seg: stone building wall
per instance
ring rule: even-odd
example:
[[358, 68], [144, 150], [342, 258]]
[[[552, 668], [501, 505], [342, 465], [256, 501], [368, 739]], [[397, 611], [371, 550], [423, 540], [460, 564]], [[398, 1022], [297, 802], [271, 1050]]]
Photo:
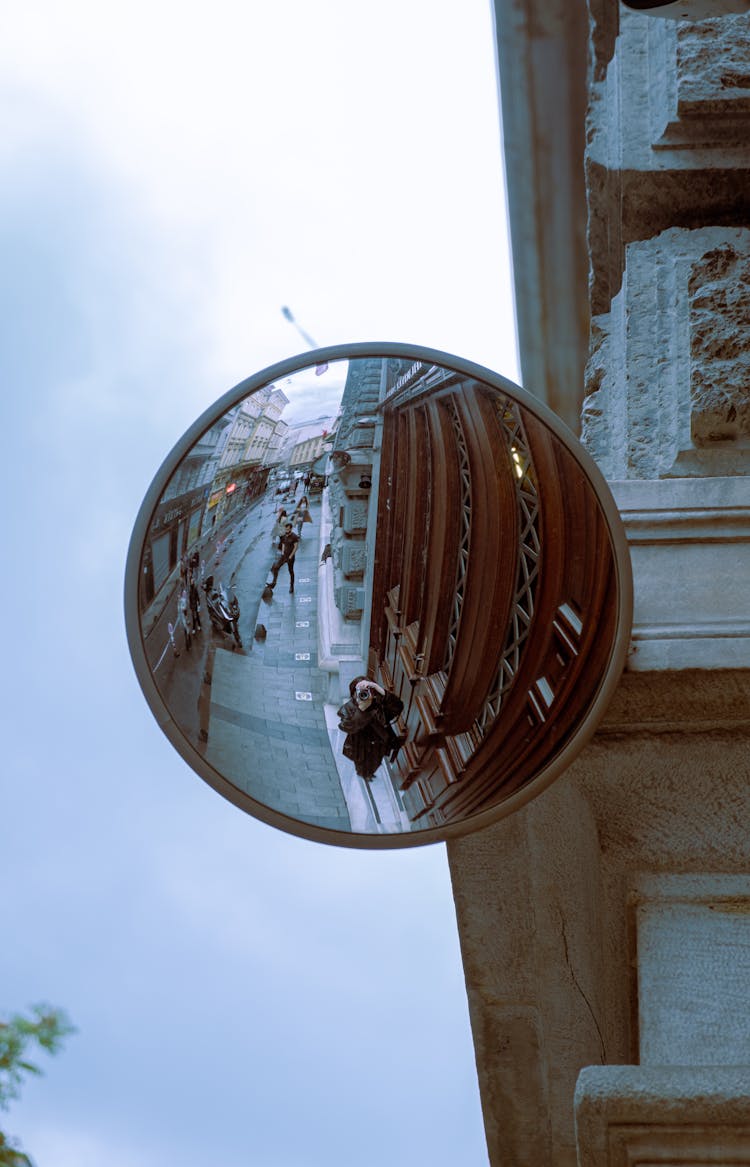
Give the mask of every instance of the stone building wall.
[[[635, 612], [628, 666], [598, 733], [566, 774], [534, 802], [488, 830], [448, 846], [492, 1167], [609, 1167], [750, 1164], [750, 964], [746, 957], [750, 908], [750, 513], [748, 374], [750, 370], [750, 13], [683, 23], [632, 13], [606, 0], [591, 0], [585, 161], [586, 203], [576, 202], [569, 183], [563, 203], [587, 226], [589, 282], [583, 287], [572, 265], [561, 273], [554, 208], [539, 193], [555, 189], [554, 151], [546, 162], [542, 134], [551, 100], [563, 103], [562, 123], [578, 109], [574, 78], [586, 76], [586, 62], [574, 50], [559, 2], [496, 0], [502, 63], [514, 48], [534, 100], [503, 115], [512, 142], [524, 125], [533, 164], [507, 174], [513, 203], [537, 200], [536, 235], [526, 236], [530, 264], [558, 287], [567, 274], [572, 300], [588, 295], [590, 339], [582, 438], [608, 477], [626, 527], [634, 572]], [[563, 84], [538, 69], [539, 60], [565, 59], [571, 71]], [[520, 316], [532, 320], [533, 312], [522, 279], [517, 284]], [[543, 359], [554, 366], [553, 333]], [[577, 137], [568, 158], [574, 175]]]

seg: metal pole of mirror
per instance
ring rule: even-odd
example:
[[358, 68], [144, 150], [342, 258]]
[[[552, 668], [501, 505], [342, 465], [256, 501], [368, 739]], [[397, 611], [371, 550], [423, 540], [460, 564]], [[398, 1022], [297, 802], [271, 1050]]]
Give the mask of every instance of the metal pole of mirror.
[[299, 324], [288, 306], [282, 306], [281, 311], [284, 317], [296, 330], [311, 350], [313, 350], [319, 347], [317, 343]]

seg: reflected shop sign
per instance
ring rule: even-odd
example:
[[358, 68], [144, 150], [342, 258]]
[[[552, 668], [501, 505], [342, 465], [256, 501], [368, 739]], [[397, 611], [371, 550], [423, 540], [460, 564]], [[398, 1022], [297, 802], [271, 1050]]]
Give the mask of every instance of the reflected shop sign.
[[[487, 826], [527, 803], [564, 771], [596, 729], [624, 667], [632, 616], [632, 579], [625, 535], [615, 503], [598, 468], [563, 423], [534, 397], [494, 372], [451, 355], [415, 346], [376, 343], [332, 347], [297, 356], [251, 376], [219, 399], [178, 441], [153, 479], [136, 520], [126, 566], [125, 609], [129, 647], [141, 688], [161, 728], [193, 771], [239, 808], [284, 831], [323, 842], [366, 848], [401, 847], [446, 840]], [[137, 586], [155, 524], [165, 525], [175, 487], [189, 468], [206, 484], [195, 500], [217, 501], [252, 472], [256, 433], [247, 431], [248, 416], [256, 428], [283, 423], [285, 439], [264, 466], [264, 490], [256, 497], [239, 499], [215, 537], [188, 532], [185, 554], [154, 598]], [[326, 452], [304, 478], [292, 474], [297, 444], [319, 440]]]

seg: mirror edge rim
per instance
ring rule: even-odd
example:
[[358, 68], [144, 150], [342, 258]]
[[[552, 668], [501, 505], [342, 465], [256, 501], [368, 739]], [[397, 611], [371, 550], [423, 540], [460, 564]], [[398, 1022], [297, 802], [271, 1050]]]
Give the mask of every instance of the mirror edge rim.
[[[136, 515], [127, 550], [124, 583], [124, 614], [128, 648], [141, 691], [157, 724], [189, 768], [226, 800], [261, 822], [309, 841], [362, 850], [385, 850], [447, 842], [481, 831], [516, 812], [548, 788], [587, 745], [601, 720], [623, 672], [629, 647], [633, 612], [633, 582], [631, 561], [624, 525], [608, 483], [597, 464], [566, 424], [543, 402], [501, 374], [469, 360], [429, 347], [399, 342], [357, 342], [312, 349], [281, 360], [240, 381], [210, 405], [179, 438], [156, 471]], [[240, 790], [213, 768], [193, 747], [175, 721], [162, 698], [149, 667], [142, 638], [138, 593], [143, 546], [155, 507], [176, 467], [208, 427], [237, 403], [266, 384], [320, 363], [391, 356], [433, 362], [488, 383], [492, 387], [508, 393], [547, 426], [580, 465], [594, 490], [610, 535], [617, 582], [617, 615], [615, 636], [605, 671], [590, 707], [569, 741], [535, 777], [493, 807], [457, 823], [402, 834], [346, 833], [288, 817]]]

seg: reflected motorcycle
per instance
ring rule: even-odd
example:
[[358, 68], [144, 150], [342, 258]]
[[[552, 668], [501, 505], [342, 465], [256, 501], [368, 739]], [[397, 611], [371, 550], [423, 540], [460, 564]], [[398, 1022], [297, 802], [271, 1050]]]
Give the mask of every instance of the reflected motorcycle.
[[239, 602], [234, 594], [230, 599], [223, 585], [214, 586], [214, 576], [207, 577], [202, 586], [205, 592], [208, 613], [214, 628], [218, 631], [232, 634], [238, 646], [243, 647], [238, 626], [240, 611]]

